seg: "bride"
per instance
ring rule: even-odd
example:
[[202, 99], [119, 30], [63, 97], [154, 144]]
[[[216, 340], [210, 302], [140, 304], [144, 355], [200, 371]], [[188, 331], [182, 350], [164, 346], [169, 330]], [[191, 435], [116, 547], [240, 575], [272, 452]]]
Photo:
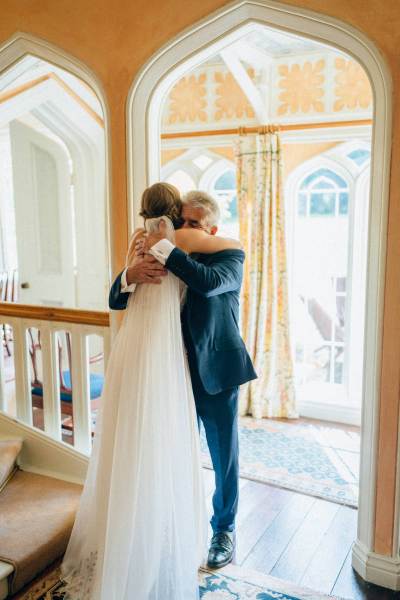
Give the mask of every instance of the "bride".
[[[139, 284], [129, 299], [123, 322], [114, 342], [107, 369], [88, 471], [70, 539], [61, 567], [62, 578], [65, 583], [63, 600], [195, 600], [199, 597], [197, 571], [205, 556], [207, 537], [207, 520], [201, 471], [199, 441], [194, 400], [181, 331], [180, 310], [183, 283], [170, 272], [162, 280], [161, 285]], [[231, 248], [238, 248], [238, 242], [210, 235], [199, 229], [179, 229], [181, 202], [178, 190], [169, 184], [157, 183], [143, 193], [141, 215], [145, 217], [145, 229], [136, 231], [131, 241], [127, 261], [128, 265], [139, 239], [147, 232], [158, 231], [160, 222], [164, 223], [168, 239], [185, 252], [212, 253]]]

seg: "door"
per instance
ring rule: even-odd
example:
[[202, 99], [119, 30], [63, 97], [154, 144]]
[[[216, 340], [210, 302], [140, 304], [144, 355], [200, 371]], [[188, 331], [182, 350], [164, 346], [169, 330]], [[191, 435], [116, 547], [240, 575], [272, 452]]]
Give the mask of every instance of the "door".
[[10, 128], [17, 248], [19, 279], [19, 302], [39, 305], [75, 307], [76, 303], [73, 242], [73, 211], [71, 189], [71, 181], [68, 155], [62, 146], [52, 139], [28, 126], [17, 121], [11, 121]]
[[368, 194], [356, 194], [354, 183], [347, 180], [332, 168], [322, 167], [313, 170], [303, 178], [291, 205], [294, 213], [292, 241], [291, 309], [295, 355], [296, 389], [301, 416], [353, 424], [359, 424], [361, 411], [363, 345], [363, 331], [365, 287]]

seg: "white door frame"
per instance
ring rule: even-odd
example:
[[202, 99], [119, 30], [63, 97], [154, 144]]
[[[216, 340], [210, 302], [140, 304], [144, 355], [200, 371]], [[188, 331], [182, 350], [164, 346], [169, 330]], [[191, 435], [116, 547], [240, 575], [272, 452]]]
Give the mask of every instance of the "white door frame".
[[386, 250], [386, 243], [392, 122], [391, 77], [385, 60], [373, 42], [360, 31], [346, 23], [323, 14], [271, 0], [235, 0], [187, 29], [171, 40], [147, 61], [133, 82], [127, 104], [127, 128], [128, 148], [127, 161], [129, 204], [129, 226], [132, 231], [137, 218], [141, 194], [145, 187], [159, 178], [160, 168], [160, 130], [163, 101], [169, 90], [182, 75], [243, 35], [245, 29], [255, 22], [309, 38], [332, 46], [350, 55], [362, 65], [371, 81], [374, 97], [374, 122], [372, 142], [371, 187], [369, 209], [369, 235], [364, 367], [361, 450], [360, 497], [358, 535], [353, 552], [353, 565], [364, 578], [391, 587], [400, 584], [400, 575], [396, 580], [392, 567], [389, 573], [387, 559], [393, 562], [394, 558], [382, 557], [378, 568], [373, 554], [376, 486], [378, 424], [379, 419], [381, 346]]
[[[299, 186], [305, 176], [320, 168], [327, 168], [336, 173], [348, 183], [349, 195], [354, 201], [349, 207], [349, 235], [348, 240], [349, 252], [348, 261], [350, 278], [347, 285], [346, 316], [346, 338], [347, 352], [351, 353], [353, 346], [353, 334], [349, 330], [350, 316], [350, 307], [354, 306], [351, 299], [354, 288], [353, 280], [352, 255], [355, 233], [353, 225], [355, 205], [358, 198], [356, 191], [358, 180], [350, 170], [351, 166], [343, 160], [339, 160], [335, 153], [340, 154], [339, 146], [306, 160], [294, 169], [289, 175], [285, 184], [286, 226], [287, 238], [288, 274], [291, 308], [294, 294], [293, 267], [296, 221], [296, 207], [293, 201], [297, 199]], [[313, 399], [310, 401], [300, 398], [299, 407], [299, 412], [301, 416], [356, 425], [361, 425], [361, 404], [349, 402], [345, 404], [339, 404], [331, 399], [331, 392], [326, 403], [317, 402]], [[350, 398], [354, 390], [351, 384], [345, 383]], [[363, 310], [360, 318], [363, 323], [359, 325], [363, 332], [364, 322]], [[361, 308], [358, 303], [355, 309], [357, 315], [361, 312]], [[363, 366], [357, 364], [356, 373], [362, 370]], [[357, 213], [362, 212], [362, 204], [359, 208], [357, 201]], [[358, 383], [363, 379], [361, 373], [357, 378]], [[357, 395], [360, 399], [360, 389], [357, 389]], [[361, 363], [362, 355], [362, 350], [359, 354]], [[368, 206], [363, 212], [368, 213]]]
[[81, 61], [47, 41], [23, 32], [18, 32], [0, 46], [0, 74], [11, 67], [26, 55], [32, 55], [64, 69], [82, 80], [90, 86], [95, 93], [102, 107], [104, 126], [105, 160], [104, 168], [105, 176], [105, 211], [104, 220], [106, 224], [105, 241], [108, 260], [107, 273], [109, 282], [111, 282], [111, 265], [112, 261], [111, 248], [111, 203], [110, 180], [109, 173], [111, 172], [109, 110], [106, 100], [106, 96], [100, 81], [90, 69]]

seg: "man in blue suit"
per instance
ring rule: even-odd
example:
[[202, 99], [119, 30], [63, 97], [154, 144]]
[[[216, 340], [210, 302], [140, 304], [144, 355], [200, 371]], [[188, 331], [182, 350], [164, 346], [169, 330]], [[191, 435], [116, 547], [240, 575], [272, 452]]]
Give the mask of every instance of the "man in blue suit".
[[[208, 558], [208, 565], [216, 569], [232, 561], [235, 545], [235, 517], [237, 512], [239, 471], [238, 458], [238, 399], [239, 385], [257, 377], [239, 331], [239, 301], [245, 255], [242, 250], [225, 250], [212, 254], [188, 255], [163, 238], [163, 233], [148, 235], [146, 243], [158, 263], [145, 263], [140, 261], [124, 271], [117, 277], [111, 289], [109, 302], [110, 308], [118, 310], [126, 308], [128, 298], [136, 283], [147, 281], [159, 282], [165, 267], [188, 285], [186, 300], [182, 313], [182, 330], [187, 352], [198, 418], [203, 423], [215, 473], [216, 488], [213, 497], [213, 515], [211, 521], [213, 532]], [[203, 192], [190, 192], [184, 199], [182, 214], [183, 227], [201, 228], [213, 236], [217, 231], [219, 208], [214, 199]]]

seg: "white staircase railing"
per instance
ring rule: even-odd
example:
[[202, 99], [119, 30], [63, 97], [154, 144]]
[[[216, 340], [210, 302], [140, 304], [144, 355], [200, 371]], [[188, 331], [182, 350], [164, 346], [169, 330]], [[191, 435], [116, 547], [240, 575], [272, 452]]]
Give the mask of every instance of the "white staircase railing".
[[[62, 441], [60, 381], [60, 370], [57, 337], [60, 333], [68, 332], [71, 340], [71, 356], [70, 373], [72, 385], [72, 397], [74, 448], [82, 453], [89, 454], [91, 450], [92, 428], [88, 339], [92, 335], [100, 336], [103, 340], [104, 368], [105, 372], [110, 349], [110, 337], [109, 314], [104, 312], [53, 308], [5, 303], [0, 303], [0, 326], [6, 324], [12, 327], [12, 352], [14, 360], [15, 382], [15, 418], [32, 427], [32, 390], [28, 335], [28, 330], [34, 328], [40, 331], [41, 360], [43, 384], [43, 426], [45, 433], [53, 439]], [[10, 414], [7, 397], [3, 346], [0, 350], [0, 410]]]

